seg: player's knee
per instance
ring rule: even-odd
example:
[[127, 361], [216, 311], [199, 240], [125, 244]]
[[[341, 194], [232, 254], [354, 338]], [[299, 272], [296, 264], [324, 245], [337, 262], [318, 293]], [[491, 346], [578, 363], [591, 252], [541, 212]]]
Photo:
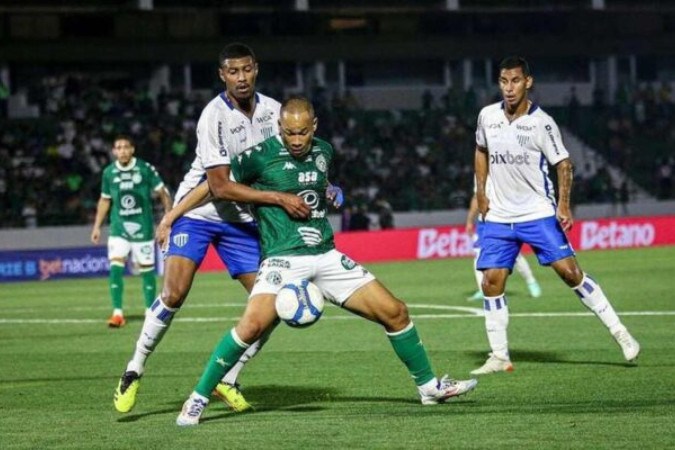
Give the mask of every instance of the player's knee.
[[259, 339], [264, 333], [266, 329], [266, 325], [260, 320], [254, 318], [248, 317], [250, 318], [244, 318], [240, 321], [236, 327], [236, 331], [239, 337], [246, 343], [251, 344]]
[[384, 314], [380, 316], [382, 324], [388, 329], [403, 329], [410, 321], [409, 314], [407, 305], [403, 302], [397, 299], [395, 299], [386, 309]]
[[167, 306], [171, 308], [180, 308], [182, 305], [187, 295], [188, 290], [180, 285], [171, 283], [165, 283], [161, 295], [163, 303]]
[[573, 287], [578, 286], [582, 282], [583, 278], [583, 273], [581, 269], [576, 265], [572, 266], [567, 266], [560, 269], [557, 272], [560, 277], [569, 287]]

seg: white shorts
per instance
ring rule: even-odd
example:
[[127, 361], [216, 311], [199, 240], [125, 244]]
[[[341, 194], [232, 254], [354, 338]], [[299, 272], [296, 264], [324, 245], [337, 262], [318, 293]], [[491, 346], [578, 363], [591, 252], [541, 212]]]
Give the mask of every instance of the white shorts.
[[326, 299], [339, 306], [343, 304], [356, 290], [375, 279], [373, 275], [365, 268], [337, 250], [332, 250], [320, 255], [296, 256], [275, 256], [264, 260], [259, 269], [250, 297], [260, 294], [276, 294], [284, 284], [294, 280], [303, 279], [308, 279], [318, 286]]
[[154, 241], [135, 242], [131, 242], [123, 238], [115, 236], [108, 237], [108, 257], [110, 260], [118, 258], [126, 259], [131, 252], [133, 261], [142, 266], [154, 266], [155, 262], [155, 246]]

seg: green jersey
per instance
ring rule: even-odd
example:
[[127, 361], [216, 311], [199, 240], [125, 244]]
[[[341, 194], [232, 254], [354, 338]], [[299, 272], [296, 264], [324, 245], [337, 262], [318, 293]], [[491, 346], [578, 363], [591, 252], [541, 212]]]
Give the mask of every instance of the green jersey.
[[103, 171], [101, 197], [111, 199], [110, 224], [110, 236], [121, 237], [133, 242], [140, 242], [152, 240], [154, 232], [153, 207], [152, 191], [163, 188], [164, 184], [154, 166], [138, 158], [132, 158], [128, 166], [122, 167], [117, 161], [107, 166]]
[[281, 138], [278, 134], [248, 149], [231, 161], [231, 171], [236, 181], [243, 183], [260, 190], [271, 190], [293, 193], [302, 197], [312, 210], [310, 219], [293, 219], [281, 207], [266, 205], [254, 205], [253, 209], [259, 225], [263, 258], [274, 256], [303, 255], [313, 255], [325, 253], [335, 247], [332, 228], [326, 216], [327, 210], [326, 189], [328, 185], [328, 169], [333, 158], [333, 149], [330, 144], [315, 137], [311, 144], [311, 150], [299, 160], [289, 154], [282, 142]]

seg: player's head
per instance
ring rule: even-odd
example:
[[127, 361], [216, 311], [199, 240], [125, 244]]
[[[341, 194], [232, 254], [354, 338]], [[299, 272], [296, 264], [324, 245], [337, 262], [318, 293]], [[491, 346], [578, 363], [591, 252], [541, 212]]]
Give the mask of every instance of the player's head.
[[128, 164], [131, 160], [134, 154], [135, 150], [134, 142], [131, 137], [124, 135], [119, 135], [114, 138], [112, 151], [118, 162], [123, 166]]
[[226, 46], [221, 52], [219, 56], [219, 76], [226, 86], [226, 90], [230, 97], [237, 101], [247, 101], [252, 98], [254, 94], [256, 78], [258, 73], [258, 64], [254, 53], [252, 49], [246, 45], [241, 43], [233, 43]]
[[280, 112], [279, 126], [282, 139], [285, 146], [291, 155], [297, 158], [306, 154], [311, 148], [312, 140], [317, 127], [317, 120], [315, 116], [314, 109], [310, 101], [303, 97], [299, 96], [294, 96], [285, 101], [282, 105]]
[[532, 87], [533, 81], [528, 63], [524, 58], [517, 56], [513, 56], [503, 59], [499, 66], [499, 76], [498, 81], [500, 90], [503, 98], [507, 106], [515, 107], [526, 98], [528, 90]]

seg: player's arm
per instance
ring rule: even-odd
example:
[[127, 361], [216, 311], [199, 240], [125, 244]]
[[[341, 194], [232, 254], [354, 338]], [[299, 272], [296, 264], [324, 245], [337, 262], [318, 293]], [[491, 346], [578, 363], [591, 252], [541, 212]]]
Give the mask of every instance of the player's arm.
[[558, 202], [556, 215], [564, 231], [568, 231], [572, 228], [574, 221], [570, 206], [571, 198], [571, 192], [573, 180], [573, 165], [570, 159], [566, 158], [556, 164], [557, 177], [558, 183]]
[[486, 185], [489, 168], [488, 159], [488, 149], [482, 146], [476, 145], [474, 162], [476, 182], [476, 196], [478, 212], [484, 216], [487, 214], [489, 207], [489, 201], [486, 195]]
[[479, 213], [478, 209], [477, 196], [474, 194], [471, 198], [466, 220], [465, 228], [467, 235], [472, 235], [474, 232], [474, 224], [478, 217]]
[[94, 244], [98, 244], [100, 238], [100, 234], [101, 228], [103, 222], [107, 216], [110, 209], [111, 199], [102, 196], [98, 200], [96, 213], [95, 220], [91, 234], [91, 240]]
[[207, 178], [208, 186], [212, 195], [217, 199], [231, 201], [264, 205], [272, 205], [282, 207], [292, 218], [307, 218], [311, 211], [308, 205], [305, 203], [303, 198], [293, 194], [276, 191], [265, 191], [254, 189], [244, 184], [233, 181], [230, 177], [230, 165], [222, 165], [207, 169]]
[[171, 195], [166, 187], [163, 185], [155, 191], [157, 194], [162, 204], [164, 211], [165, 216], [172, 208], [173, 201]]

